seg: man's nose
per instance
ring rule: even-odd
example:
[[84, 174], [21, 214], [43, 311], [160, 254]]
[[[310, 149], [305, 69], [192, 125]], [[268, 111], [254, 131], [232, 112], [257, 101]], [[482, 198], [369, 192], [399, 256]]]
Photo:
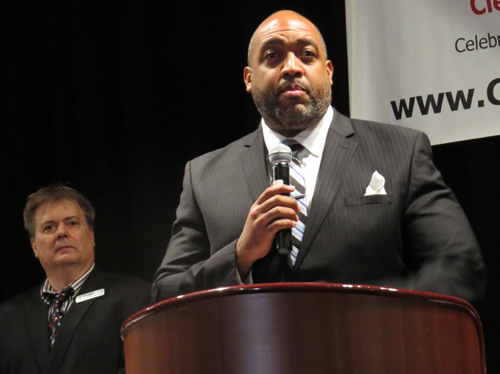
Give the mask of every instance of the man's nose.
[[282, 70], [282, 77], [300, 77], [302, 76], [304, 72], [303, 70], [302, 63], [298, 57], [292, 52], [289, 52], [286, 57], [284, 63]]
[[61, 238], [69, 236], [67, 234], [66, 225], [62, 224], [59, 224], [56, 233], [57, 238]]

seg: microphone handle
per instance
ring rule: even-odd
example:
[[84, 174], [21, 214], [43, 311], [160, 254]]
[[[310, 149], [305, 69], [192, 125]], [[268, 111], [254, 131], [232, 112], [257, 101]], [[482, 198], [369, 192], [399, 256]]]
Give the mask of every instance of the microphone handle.
[[[292, 229], [284, 229], [277, 232], [275, 239], [276, 250], [281, 254], [286, 255], [290, 255], [292, 248]], [[273, 181], [279, 180], [283, 180], [283, 184], [290, 185], [290, 171], [289, 164], [285, 162], [281, 162], [273, 165]], [[285, 194], [283, 195], [289, 196], [289, 194]]]

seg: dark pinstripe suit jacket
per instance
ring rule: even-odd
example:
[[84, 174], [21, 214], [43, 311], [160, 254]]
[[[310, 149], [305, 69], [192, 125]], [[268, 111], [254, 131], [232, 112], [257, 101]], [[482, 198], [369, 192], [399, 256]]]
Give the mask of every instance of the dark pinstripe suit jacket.
[[104, 296], [73, 304], [64, 317], [55, 344], [49, 352], [48, 329], [48, 307], [40, 298], [40, 285], [5, 302], [0, 305], [0, 374], [116, 374], [124, 365], [123, 343], [120, 337], [121, 324], [132, 314], [149, 304], [150, 285], [146, 281], [126, 276], [104, 273], [94, 269], [81, 288], [80, 295], [103, 288], [105, 292]]
[[[282, 267], [269, 274], [266, 259], [254, 264], [253, 272], [259, 282], [281, 281], [350, 283], [398, 287], [449, 294], [475, 302], [483, 296], [484, 272], [480, 250], [464, 213], [431, 160], [431, 149], [427, 136], [421, 132], [403, 127], [349, 119], [336, 111], [330, 127], [302, 245], [294, 269], [287, 271]], [[237, 284], [235, 264], [235, 245], [244, 225], [250, 207], [269, 184], [263, 138], [260, 128], [253, 133], [223, 148], [193, 160], [186, 165], [182, 195], [168, 248], [153, 285], [153, 299], [160, 300], [194, 291]], [[363, 196], [375, 170], [384, 176], [387, 195]]]

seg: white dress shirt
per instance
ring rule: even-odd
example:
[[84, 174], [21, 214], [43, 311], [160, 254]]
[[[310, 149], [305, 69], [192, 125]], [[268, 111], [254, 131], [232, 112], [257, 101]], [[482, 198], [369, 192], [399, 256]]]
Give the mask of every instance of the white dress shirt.
[[[293, 138], [295, 140], [304, 146], [304, 149], [300, 152], [297, 157], [300, 161], [305, 181], [305, 191], [308, 208], [310, 208], [314, 193], [317, 178], [325, 145], [329, 127], [332, 121], [334, 114], [332, 107], [330, 106], [320, 122], [315, 126], [301, 132]], [[287, 138], [269, 128], [262, 118], [262, 125], [264, 141], [269, 152], [272, 149], [282, 141]]]

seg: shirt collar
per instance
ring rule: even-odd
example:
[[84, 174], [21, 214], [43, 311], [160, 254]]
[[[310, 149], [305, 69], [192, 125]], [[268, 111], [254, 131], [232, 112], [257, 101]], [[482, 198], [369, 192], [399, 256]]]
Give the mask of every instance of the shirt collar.
[[[314, 156], [319, 157], [322, 155], [328, 133], [329, 127], [333, 119], [334, 112], [331, 106], [329, 106], [328, 110], [318, 124], [312, 128], [304, 130], [295, 136], [293, 139], [300, 143]], [[268, 152], [286, 138], [282, 135], [273, 130], [266, 124], [264, 118], [261, 119], [264, 141], [268, 150]]]
[[[72, 290], [74, 295], [78, 294], [84, 283], [91, 273], [95, 266], [95, 263], [93, 263], [90, 269], [81, 277], [65, 287], [62, 291], [66, 291], [70, 289]], [[50, 304], [51, 296], [57, 293], [50, 284], [47, 277], [41, 287], [40, 293], [42, 300], [48, 304]]]

